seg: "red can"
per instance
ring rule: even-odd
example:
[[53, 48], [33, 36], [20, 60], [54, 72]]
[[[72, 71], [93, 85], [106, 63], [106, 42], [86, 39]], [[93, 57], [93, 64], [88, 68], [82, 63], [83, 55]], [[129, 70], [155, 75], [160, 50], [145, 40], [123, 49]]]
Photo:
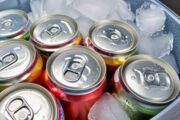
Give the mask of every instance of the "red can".
[[54, 52], [61, 48], [66, 46], [77, 45], [81, 44], [82, 40], [82, 36], [79, 31], [78, 28], [78, 26], [75, 20], [74, 19], [67, 16], [61, 15], [50, 15], [52, 16], [47, 16], [39, 20], [32, 25], [30, 31], [31, 40], [32, 42], [42, 55], [44, 63], [46, 63], [48, 57]]
[[0, 44], [0, 90], [2, 90], [17, 83], [26, 82], [31, 82], [40, 84], [43, 82], [44, 82], [42, 78], [41, 80], [41, 76], [43, 69], [43, 62], [41, 57], [36, 50], [34, 46], [30, 42], [23, 40], [16, 40], [12, 39], [12, 40], [5, 41]]
[[72, 47], [63, 48], [60, 50], [51, 55], [47, 62], [46, 68], [45, 81], [51, 92], [59, 98], [62, 102], [65, 113], [65, 118], [68, 120], [84, 120], [88, 119], [87, 116], [90, 108], [103, 92], [106, 86], [107, 81], [106, 78], [106, 65], [101, 56], [89, 49], [81, 46], [70, 46]]

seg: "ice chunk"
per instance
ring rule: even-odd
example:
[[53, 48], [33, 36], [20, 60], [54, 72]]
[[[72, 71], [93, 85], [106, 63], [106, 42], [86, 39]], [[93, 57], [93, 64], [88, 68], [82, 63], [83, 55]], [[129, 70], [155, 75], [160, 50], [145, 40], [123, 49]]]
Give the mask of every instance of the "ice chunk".
[[70, 17], [76, 19], [80, 17], [81, 16], [82, 16], [80, 12], [76, 11], [75, 9], [70, 6], [68, 6], [66, 7], [67, 11], [64, 13], [62, 13], [62, 14]]
[[28, 17], [32, 24], [35, 20], [32, 12], [30, 12], [26, 15], [28, 15]]
[[157, 6], [152, 3], [146, 2], [140, 7], [140, 8], [136, 10], [136, 23], [139, 28], [144, 34], [149, 35], [150, 35], [158, 31], [159, 31], [163, 30], [166, 18], [166, 16], [163, 10], [161, 9]]
[[142, 34], [140, 34], [137, 48], [140, 53], [154, 55], [152, 56], [162, 57], [169, 54], [173, 48], [173, 43], [174, 37], [172, 33], [166, 33], [166, 34], [162, 32], [157, 32], [159, 33], [154, 34], [154, 36], [148, 37], [150, 36], [146, 36]]
[[114, 6], [115, 4], [115, 0], [74, 0], [72, 4], [72, 7], [78, 11], [83, 15], [87, 17], [88, 17], [94, 21], [99, 21], [105, 19], [111, 10]]
[[4, 115], [0, 113], [0, 120], [8, 120]]
[[44, 0], [46, 1], [44, 5], [44, 11], [46, 11], [46, 13], [50, 15], [57, 14], [65, 15], [71, 17], [75, 19], [79, 17], [81, 15], [80, 12], [79, 12], [73, 8], [72, 9], [71, 5], [73, 1], [74, 0], [66, 0], [68, 1], [64, 0], [57, 0], [59, 1], [55, 0]]
[[108, 15], [106, 18], [106, 19], [115, 20], [124, 21], [122, 19], [117, 12], [112, 12], [109, 14]]
[[84, 38], [87, 36], [90, 28], [94, 23], [95, 22], [90, 19], [82, 16], [80, 17], [77, 19], [76, 19], [79, 29], [79, 30], [82, 34]]
[[30, 3], [30, 5], [32, 13], [33, 18], [36, 20], [45, 15], [44, 6], [44, 0], [31, 0]]
[[167, 55], [161, 58], [164, 60], [168, 63], [174, 68], [178, 75], [180, 73], [179, 70], [178, 66], [177, 66], [175, 58], [173, 54], [168, 54], [170, 55]]
[[74, 0], [66, 0], [66, 5], [68, 5], [66, 6], [71, 5]]
[[67, 12], [67, 8], [66, 10], [67, 4], [67, 0], [45, 0], [44, 7], [44, 11], [45, 9], [46, 13], [50, 15], [55, 14], [62, 14]]
[[123, 0], [116, 0], [116, 2], [115, 6], [112, 10], [111, 14], [113, 15], [111, 16], [117, 18], [118, 15], [120, 18], [120, 20], [129, 21], [134, 21], [135, 17], [134, 13], [131, 11], [131, 9], [130, 4], [127, 3]]
[[90, 110], [89, 114], [88, 115], [88, 119], [91, 120], [130, 120], [126, 113], [122, 108], [121, 106], [115, 98], [111, 95], [107, 93], [105, 93], [92, 107]]

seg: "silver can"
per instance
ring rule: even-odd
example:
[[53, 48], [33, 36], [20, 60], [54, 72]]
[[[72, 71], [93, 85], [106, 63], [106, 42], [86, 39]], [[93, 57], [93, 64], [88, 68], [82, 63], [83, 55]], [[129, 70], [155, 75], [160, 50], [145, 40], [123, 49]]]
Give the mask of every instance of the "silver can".
[[118, 66], [124, 63], [128, 57], [132, 56], [136, 51], [136, 47], [138, 38], [136, 33], [134, 29], [129, 25], [126, 23], [121, 22], [119, 21], [111, 20], [107, 20], [98, 23], [92, 27], [91, 28], [89, 32], [89, 38], [85, 41], [85, 45], [88, 46], [98, 52], [104, 59], [106, 63], [109, 67], [108, 69], [114, 69]]
[[53, 95], [49, 93], [46, 89], [40, 86], [35, 84], [25, 83], [20, 83], [22, 84], [17, 84], [11, 87], [10, 87], [2, 92], [1, 91], [0, 98], [0, 113], [8, 120], [64, 120], [64, 114], [61, 106], [59, 102], [55, 99]]
[[[63, 107], [65, 111], [66, 115], [65, 117], [69, 120], [79, 119], [83, 120], [87, 120], [88, 112], [91, 107], [95, 102], [103, 93], [107, 83], [106, 76], [106, 66], [104, 62], [102, 57], [93, 51], [89, 49], [82, 46], [72, 46], [70, 47], [65, 47], [56, 52], [51, 55], [47, 62], [46, 69], [46, 76], [45, 80], [47, 85], [52, 93], [57, 96], [60, 100], [62, 100], [64, 106]], [[82, 106], [87, 106], [83, 108]]]
[[6, 88], [7, 87], [20, 82], [33, 82], [41, 75], [43, 63], [41, 58], [38, 54], [34, 47], [30, 42], [22, 40], [9, 40], [11, 41], [6, 41], [1, 43], [0, 46], [0, 90], [2, 90]]
[[2, 40], [13, 39], [11, 38], [17, 39], [21, 38], [22, 39], [28, 39], [29, 37], [30, 20], [29, 20], [27, 15], [24, 11], [15, 9], [11, 9], [9, 10], [5, 10], [0, 12], [0, 43]]
[[77, 45], [81, 44], [82, 40], [82, 37], [80, 33], [79, 32], [77, 24], [74, 19], [71, 18], [67, 16], [61, 15], [53, 15], [51, 16], [47, 16], [39, 20], [32, 25], [30, 32], [31, 40], [34, 45], [38, 48], [43, 55], [48, 56], [53, 52], [54, 52], [61, 48], [61, 47], [68, 46], [75, 44]]
[[[132, 119], [138, 118], [137, 117], [141, 114], [145, 116], [150, 115], [155, 115], [158, 113], [169, 104], [178, 96], [180, 89], [180, 84], [178, 76], [173, 68], [165, 62], [158, 58], [147, 55], [138, 55], [130, 58], [117, 70], [114, 76], [114, 83], [117, 85], [118, 83], [120, 87], [119, 87], [115, 87], [120, 89], [115, 91], [117, 91], [117, 97], [126, 110], [127, 111], [131, 111], [130, 114]], [[137, 112], [135, 113], [137, 114], [133, 114], [133, 111]]]
[[70, 46], [72, 47], [63, 48], [56, 52], [49, 58], [47, 63], [46, 70], [51, 82], [57, 86], [66, 93], [72, 95], [78, 95], [87, 94], [93, 91], [103, 83], [104, 83], [106, 74], [106, 67], [104, 62], [102, 58], [97, 54], [91, 50], [87, 48], [80, 46]]

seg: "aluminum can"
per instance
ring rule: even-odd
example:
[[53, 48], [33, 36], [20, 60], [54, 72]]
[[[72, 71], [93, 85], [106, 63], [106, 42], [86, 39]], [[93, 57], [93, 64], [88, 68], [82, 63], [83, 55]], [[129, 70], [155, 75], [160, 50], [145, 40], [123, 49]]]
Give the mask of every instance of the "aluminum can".
[[15, 39], [29, 39], [29, 34], [30, 24], [31, 24], [26, 13], [27, 12], [25, 12], [21, 10], [15, 9], [11, 9], [9, 10], [5, 10], [0, 12], [0, 42], [2, 42], [2, 40]]
[[113, 78], [115, 95], [116, 97], [122, 105], [129, 115], [131, 119], [136, 120], [156, 115], [158, 113], [174, 100], [178, 96], [180, 89], [180, 84], [178, 76], [173, 68], [161, 59], [147, 55], [138, 55], [130, 58], [120, 67], [117, 70]]
[[34, 46], [30, 42], [23, 40], [11, 40], [3, 42], [0, 45], [0, 90], [6, 89], [5, 88], [20, 82], [40, 82], [43, 80], [38, 79], [41, 75], [43, 64], [41, 56], [38, 54]]
[[93, 51], [89, 49], [82, 46], [70, 46], [72, 47], [67, 47], [63, 48], [51, 55], [47, 62], [46, 69], [45, 83], [46, 83], [52, 93], [57, 96], [61, 101], [62, 99], [63, 107], [63, 108], [65, 112], [65, 117], [69, 120], [87, 120], [87, 118], [89, 110], [94, 103], [102, 94], [106, 86], [107, 81], [106, 78], [106, 66], [104, 62], [102, 57]]
[[107, 70], [110, 71], [115, 71], [117, 68], [119, 66], [125, 62], [129, 57], [136, 53], [136, 47], [138, 38], [136, 32], [129, 24], [114, 20], [106, 20], [101, 22], [100, 22], [90, 28], [89, 33], [89, 37], [85, 40], [84, 44], [97, 52], [103, 57], [108, 68]]
[[7, 120], [64, 120], [64, 113], [60, 102], [49, 92], [44, 88], [38, 85], [30, 83], [21, 83], [10, 87], [3, 91], [0, 95], [0, 112], [6, 119]]
[[82, 36], [79, 31], [78, 28], [78, 26], [74, 19], [71, 18], [67, 16], [61, 15], [51, 15], [53, 16], [48, 16], [44, 17], [33, 24], [30, 30], [31, 41], [36, 47], [44, 57], [45, 61], [47, 60], [47, 56], [48, 58], [51, 54], [52, 53], [56, 51], [62, 47], [73, 45], [77, 45], [81, 44], [82, 40]]

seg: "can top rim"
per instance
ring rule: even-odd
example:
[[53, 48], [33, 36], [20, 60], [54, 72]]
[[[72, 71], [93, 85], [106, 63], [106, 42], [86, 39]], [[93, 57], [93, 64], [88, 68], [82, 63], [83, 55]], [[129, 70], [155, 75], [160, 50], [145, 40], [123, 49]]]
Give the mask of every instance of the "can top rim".
[[[29, 59], [26, 64], [22, 61], [22, 63], [17, 63], [21, 65], [19, 66], [24, 65], [22, 66], [26, 65], [26, 66], [22, 71], [17, 74], [15, 73], [13, 76], [9, 77], [0, 77], [0, 82], [1, 80], [0, 84], [3, 85], [8, 86], [15, 82], [17, 83], [18, 81], [22, 81], [27, 78], [30, 74], [29, 75], [28, 69], [29, 71], [31, 67], [33, 64], [35, 60], [36, 62], [37, 57], [37, 53], [34, 46], [33, 45], [33, 44], [28, 41], [23, 40], [19, 39], [11, 39], [7, 41], [3, 41], [0, 46], [0, 47], [4, 47], [7, 46], [7, 47], [12, 45], [15, 46], [15, 45], [19, 46], [23, 47], [21, 46], [26, 47], [22, 50], [26, 49], [29, 52], [24, 54], [28, 54], [24, 56], [26, 56], [26, 58], [28, 57]], [[17, 61], [14, 63], [18, 62], [19, 57], [18, 59], [19, 56], [20, 58], [20, 53], [17, 52], [17, 53], [12, 52], [14, 55], [15, 53], [17, 57]], [[28, 72], [25, 78], [22, 77], [22, 76], [26, 71]], [[12, 50], [8, 50], [5, 52], [11, 53], [11, 51]], [[24, 59], [25, 57], [21, 58]]]
[[[56, 101], [53, 95], [48, 91], [44, 88], [39, 85], [31, 83], [19, 83], [15, 85], [10, 87], [5, 90], [1, 92], [0, 98], [0, 102], [1, 101], [6, 98], [10, 96], [14, 93], [18, 93], [15, 91], [19, 90], [17, 91], [28, 90], [34, 90], [36, 93], [38, 90], [39, 94], [41, 94], [49, 100], [47, 101], [50, 101], [50, 103], [49, 103], [51, 108], [52, 108], [52, 113], [53, 111], [52, 116], [53, 118], [50, 120], [54, 120], [58, 119], [58, 110], [56, 106]], [[1, 107], [2, 105], [4, 103], [1, 103]]]
[[[43, 17], [41, 19], [33, 23], [33, 24], [30, 29], [30, 34], [31, 40], [35, 46], [42, 49], [45, 48], [43, 49], [50, 47], [58, 47], [70, 42], [71, 41], [79, 34], [78, 27], [78, 26], [74, 19], [70, 17], [63, 15], [51, 15]], [[58, 20], [56, 19], [61, 20], [68, 22], [68, 24], [70, 23], [74, 26], [70, 26], [74, 28], [74, 30], [73, 35], [68, 38], [64, 39], [66, 40], [56, 42], [56, 44], [52, 44], [52, 45], [46, 43], [46, 41], [43, 42], [37, 39], [37, 36], [34, 35], [34, 32], [37, 27], [44, 24], [49, 21], [54, 20]]]
[[[123, 87], [125, 87], [125, 91], [132, 95], [134, 98], [144, 102], [155, 104], [164, 104], [168, 103], [172, 101], [178, 96], [180, 89], [180, 85], [179, 78], [174, 69], [167, 63], [163, 60], [160, 59], [153, 56], [147, 55], [136, 55], [127, 60], [122, 66], [120, 71], [119, 71], [122, 77], [121, 84], [123, 84]], [[140, 60], [149, 61], [154, 63], [162, 67], [166, 71], [168, 72], [169, 77], [172, 84], [172, 90], [166, 97], [166, 99], [153, 99], [153, 96], [146, 97], [141, 94], [140, 95], [137, 91], [133, 91], [135, 90], [127, 81], [126, 75], [128, 72], [125, 73], [127, 66], [135, 62], [139, 61]], [[158, 95], [158, 91], [154, 92], [153, 91], [152, 95], [157, 93]]]
[[[138, 36], [136, 32], [133, 28], [133, 27], [130, 26], [130, 24], [120, 21], [114, 20], [104, 20], [102, 21], [98, 23], [97, 23], [90, 28], [89, 32], [89, 36], [92, 43], [94, 47], [95, 47], [101, 51], [111, 54], [119, 55], [123, 54], [123, 55], [127, 53], [127, 54], [135, 50], [137, 46], [137, 44]], [[108, 26], [108, 25], [115, 26], [123, 30], [124, 30], [129, 33], [130, 36], [131, 34], [131, 41], [132, 41], [129, 47], [123, 49], [115, 50], [116, 51], [107, 49], [104, 47], [100, 47], [98, 43], [97, 45], [96, 42], [97, 40], [94, 39], [94, 35], [92, 35], [96, 33], [93, 33], [97, 30], [102, 28]], [[113, 47], [112, 48], [113, 50]]]
[[[78, 46], [74, 45], [73, 46], [67, 47], [65, 47], [61, 49], [58, 51], [57, 51], [51, 55], [47, 62], [47, 66], [46, 67], [47, 74], [50, 79], [57, 87], [61, 89], [65, 92], [71, 94], [81, 95], [84, 94], [89, 93], [89, 92], [94, 90], [95, 88], [100, 87], [98, 86], [104, 82], [104, 78], [106, 73], [106, 69], [105, 64], [101, 56], [95, 53], [91, 50], [82, 46]], [[79, 50], [84, 51], [81, 53], [89, 53], [90, 56], [92, 56], [92, 58], [96, 59], [96, 60], [100, 66], [101, 71], [100, 72], [98, 76], [100, 76], [94, 80], [96, 81], [92, 84], [93, 85], [86, 87], [88, 88], [84, 87], [73, 87], [65, 86], [62, 84], [56, 81], [59, 81], [55, 78], [53, 76], [51, 72], [51, 67], [52, 63], [55, 58], [63, 53], [64, 54], [67, 52], [65, 51], [69, 52], [73, 50], [74, 51], [81, 51]]]
[[8, 9], [10, 10], [6, 10], [0, 11], [0, 19], [6, 16], [16, 14], [14, 15], [23, 16], [21, 17], [25, 18], [26, 22], [25, 20], [26, 23], [25, 23], [19, 27], [20, 28], [14, 31], [12, 31], [8, 33], [0, 34], [0, 38], [12, 37], [18, 34], [19, 34], [23, 33], [27, 26], [29, 26], [30, 21], [28, 17], [28, 16], [25, 11], [17, 9]]

